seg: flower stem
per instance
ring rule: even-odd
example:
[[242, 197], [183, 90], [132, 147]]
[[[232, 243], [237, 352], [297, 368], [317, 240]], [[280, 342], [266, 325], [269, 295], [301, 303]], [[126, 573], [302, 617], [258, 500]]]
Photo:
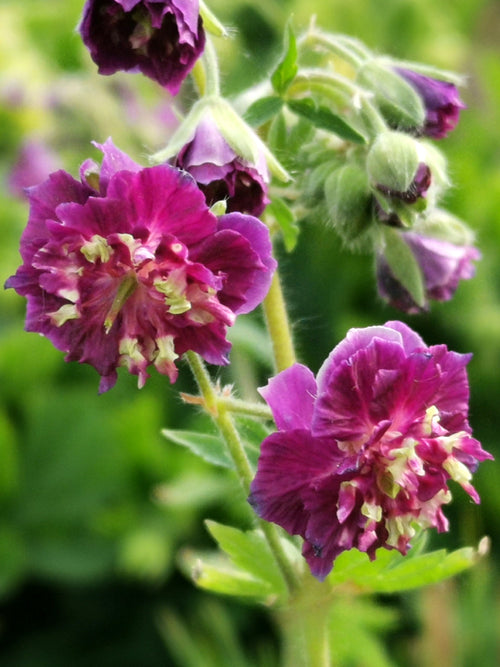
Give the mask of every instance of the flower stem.
[[[219, 397], [204, 363], [197, 353], [189, 351], [185, 354], [204, 401], [205, 408], [212, 418], [224, 439], [238, 475], [240, 483], [246, 495], [248, 495], [254, 474], [230, 412], [225, 404], [225, 399]], [[284, 550], [277, 527], [265, 521], [259, 519], [259, 525], [276, 560], [288, 589], [290, 593], [296, 588], [297, 576]]]
[[207, 36], [205, 47], [202, 58], [205, 68], [206, 81], [205, 94], [208, 96], [220, 97], [220, 82], [219, 69], [216, 51], [212, 42]]
[[273, 278], [270, 289], [263, 303], [264, 310], [267, 326], [272, 343], [276, 369], [279, 372], [291, 366], [295, 363], [296, 359], [290, 325], [280, 280], [277, 270]]

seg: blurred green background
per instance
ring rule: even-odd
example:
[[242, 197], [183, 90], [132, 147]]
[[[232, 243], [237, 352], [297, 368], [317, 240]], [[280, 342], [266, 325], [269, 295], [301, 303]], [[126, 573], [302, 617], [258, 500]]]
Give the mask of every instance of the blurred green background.
[[[97, 396], [98, 376], [92, 368], [63, 363], [63, 356], [41, 337], [23, 332], [24, 301], [12, 291], [0, 291], [0, 663], [3, 667], [200, 666], [278, 665], [278, 639], [265, 611], [198, 592], [175, 565], [180, 549], [212, 546], [202, 523], [205, 517], [241, 525], [249, 524], [249, 513], [232, 502], [240, 492], [232, 476], [211, 468], [161, 438], [161, 427], [203, 428], [203, 418], [180, 402], [177, 392], [194, 390], [186, 367], [173, 389], [164, 377], [155, 376], [138, 392], [135, 379], [121, 373], [117, 386], [108, 394]], [[475, 435], [497, 457], [500, 344], [500, 129], [500, 3], [496, 0], [296, 0], [214, 0], [209, 5], [234, 31], [232, 40], [219, 43], [225, 93], [237, 93], [270, 69], [281, 48], [282, 30], [291, 13], [297, 28], [305, 27], [314, 12], [319, 26], [359, 37], [377, 51], [457, 70], [469, 77], [463, 96], [468, 106], [456, 130], [440, 145], [448, 156], [453, 185], [445, 204], [474, 228], [483, 257], [474, 280], [461, 284], [453, 302], [434, 305], [426, 316], [406, 318], [382, 304], [376, 295], [371, 257], [343, 253], [331, 230], [305, 225], [294, 253], [280, 258], [300, 357], [315, 371], [348, 328], [404, 318], [431, 344], [443, 342], [456, 351], [475, 353], [469, 368], [471, 387], [471, 420]], [[0, 193], [0, 283], [19, 266], [18, 244], [27, 218], [27, 203], [9, 187], [11, 173], [27, 140], [49, 146], [53, 163], [77, 175], [79, 165], [87, 156], [99, 157], [90, 140], [104, 141], [109, 135], [138, 161], [164, 144], [173, 122], [167, 100], [153, 83], [133, 75], [99, 77], [75, 30], [84, 0], [0, 0], [0, 176], [4, 185]], [[452, 528], [450, 535], [433, 537], [432, 545], [455, 547], [476, 544], [485, 533], [492, 538], [492, 554], [468, 575], [416, 594], [379, 602], [396, 610], [398, 619], [384, 639], [391, 664], [420, 667], [494, 667], [500, 663], [500, 474], [497, 464], [485, 463], [474, 478], [483, 503], [477, 508], [459, 488], [447, 512]], [[269, 375], [268, 359], [260, 344], [261, 324], [259, 314], [243, 317], [235, 332], [232, 359], [242, 394]]]

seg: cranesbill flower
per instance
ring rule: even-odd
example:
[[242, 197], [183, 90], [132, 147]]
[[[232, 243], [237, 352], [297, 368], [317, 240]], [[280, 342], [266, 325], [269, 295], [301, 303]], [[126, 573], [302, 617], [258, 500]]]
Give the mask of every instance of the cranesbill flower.
[[460, 280], [473, 278], [475, 271], [473, 261], [480, 259], [480, 253], [475, 247], [468, 245], [458, 245], [439, 239], [421, 235], [414, 232], [400, 232], [401, 237], [408, 246], [420, 268], [426, 301], [423, 307], [419, 306], [395, 275], [382, 252], [377, 255], [377, 282], [379, 294], [393, 306], [408, 313], [417, 313], [427, 309], [429, 300], [444, 301], [450, 300], [456, 291]]
[[207, 203], [211, 205], [219, 200], [227, 199], [227, 210], [245, 212], [258, 216], [269, 202], [267, 195], [268, 172], [264, 154], [257, 164], [251, 164], [237, 154], [227, 143], [210, 115], [206, 114], [197, 127], [193, 139], [181, 149], [176, 159], [176, 165], [190, 173], [195, 179], [206, 197]]
[[120, 70], [140, 71], [166, 88], [175, 95], [204, 48], [205, 36], [199, 12], [198, 0], [86, 0], [79, 32], [101, 74], [108, 75]]
[[151, 365], [174, 381], [178, 373], [175, 362], [186, 350], [194, 350], [212, 364], [226, 364], [230, 345], [226, 338], [227, 327], [233, 324], [237, 314], [249, 312], [261, 302], [267, 292], [275, 265], [268, 230], [257, 218], [237, 213], [216, 217], [209, 211], [203, 194], [189, 175], [166, 164], [143, 169], [108, 141], [101, 147], [104, 157], [101, 168], [89, 160], [82, 165], [80, 182], [61, 170], [30, 191], [30, 217], [21, 241], [22, 266], [5, 284], [27, 298], [26, 330], [44, 334], [59, 349], [67, 353], [66, 360], [92, 364], [101, 376], [100, 391], [106, 391], [115, 384], [119, 365], [139, 376], [139, 386], [144, 385]]
[[456, 86], [449, 82], [431, 78], [405, 68], [396, 68], [397, 72], [420, 94], [426, 110], [426, 117], [422, 133], [427, 136], [437, 139], [443, 138], [456, 127], [461, 109], [465, 108], [465, 104], [461, 100]]
[[418, 335], [401, 322], [389, 322], [384, 325], [351, 330], [325, 361], [316, 378], [307, 367], [297, 364], [277, 375], [261, 392], [273, 412], [278, 430], [263, 441], [256, 475], [251, 486], [250, 502], [259, 516], [305, 538], [303, 552], [313, 575], [322, 581], [332, 568], [334, 559], [342, 552], [354, 547], [374, 558], [377, 548], [397, 549], [405, 555], [417, 528], [435, 527], [439, 532], [449, 529], [441, 507], [452, 499], [448, 484], [451, 479], [459, 483], [477, 504], [479, 497], [470, 480], [479, 462], [491, 457], [472, 436], [467, 417], [469, 392], [465, 367], [471, 356], [450, 352], [443, 344], [427, 347]]

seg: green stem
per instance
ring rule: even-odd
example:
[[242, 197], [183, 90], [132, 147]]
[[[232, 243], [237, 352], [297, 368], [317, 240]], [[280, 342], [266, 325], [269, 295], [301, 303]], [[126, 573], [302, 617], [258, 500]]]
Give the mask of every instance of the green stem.
[[205, 68], [206, 81], [205, 94], [207, 96], [213, 96], [217, 98], [220, 97], [220, 82], [219, 69], [216, 51], [212, 41], [207, 37], [205, 46], [202, 58]]
[[264, 311], [268, 330], [272, 343], [276, 369], [279, 372], [293, 365], [296, 360], [290, 324], [278, 272], [276, 271], [273, 278], [270, 289], [263, 303]]
[[229, 398], [220, 398], [220, 404], [223, 404], [227, 411], [238, 414], [245, 415], [268, 420], [272, 420], [272, 414], [268, 406], [263, 403], [259, 403], [246, 401], [229, 397]]
[[283, 649], [284, 656], [283, 663], [284, 667], [332, 667], [333, 663], [329, 642], [329, 622], [332, 600], [330, 592], [325, 590], [324, 585], [309, 574], [302, 581], [302, 586], [297, 595], [291, 600], [289, 605], [278, 614], [278, 618], [284, 643]]
[[[244, 448], [230, 413], [224, 403], [224, 399], [219, 397], [204, 363], [196, 353], [188, 351], [186, 356], [204, 401], [206, 409], [217, 426], [226, 443], [230, 455], [234, 464], [242, 487], [247, 496], [249, 493], [251, 483], [254, 475]], [[297, 587], [297, 576], [283, 548], [277, 527], [259, 518], [259, 524], [278, 565], [290, 593]]]

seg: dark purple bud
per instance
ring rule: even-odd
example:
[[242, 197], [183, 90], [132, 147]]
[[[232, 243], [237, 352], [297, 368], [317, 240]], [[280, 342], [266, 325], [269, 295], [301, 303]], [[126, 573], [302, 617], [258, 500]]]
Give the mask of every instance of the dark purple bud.
[[432, 78], [404, 68], [396, 68], [396, 70], [421, 96], [426, 109], [426, 117], [422, 133], [431, 138], [439, 139], [444, 137], [455, 128], [458, 122], [460, 110], [466, 106], [460, 98], [456, 86], [449, 82]]
[[100, 74], [109, 75], [121, 70], [141, 72], [159, 83], [175, 95], [204, 48], [205, 36], [198, 8], [198, 0], [87, 0], [79, 30], [94, 62], [98, 65]]

